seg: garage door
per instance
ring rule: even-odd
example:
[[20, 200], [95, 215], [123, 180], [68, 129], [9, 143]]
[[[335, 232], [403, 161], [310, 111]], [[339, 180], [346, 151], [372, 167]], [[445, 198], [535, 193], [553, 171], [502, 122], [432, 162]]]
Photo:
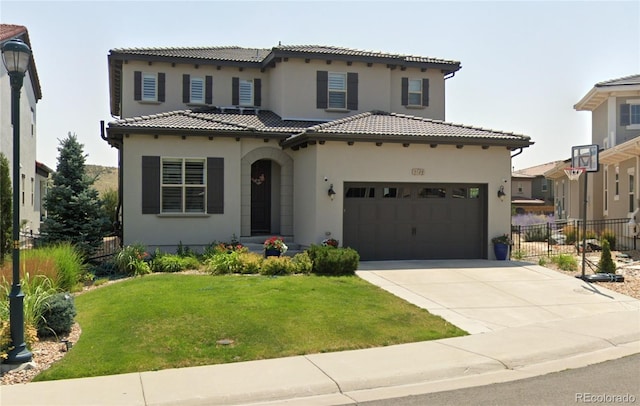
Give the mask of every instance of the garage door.
[[356, 249], [360, 254], [362, 260], [423, 259], [470, 259], [487, 257], [486, 248], [487, 210], [486, 185], [476, 184], [425, 184], [403, 183], [346, 183], [344, 195], [344, 245]]

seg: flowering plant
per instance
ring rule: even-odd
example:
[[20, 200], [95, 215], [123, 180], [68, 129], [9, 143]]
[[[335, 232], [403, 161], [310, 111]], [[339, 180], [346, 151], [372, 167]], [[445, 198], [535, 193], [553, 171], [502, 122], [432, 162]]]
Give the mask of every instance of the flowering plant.
[[339, 241], [335, 239], [331, 238], [328, 238], [322, 241], [322, 243], [323, 246], [329, 246], [336, 247], [336, 249], [339, 245]]
[[288, 248], [281, 237], [271, 237], [264, 241], [264, 250], [273, 249], [277, 250], [284, 254], [287, 250]]
[[511, 245], [512, 243], [510, 236], [508, 234], [505, 234], [492, 238], [492, 243], [495, 244], [502, 244]]

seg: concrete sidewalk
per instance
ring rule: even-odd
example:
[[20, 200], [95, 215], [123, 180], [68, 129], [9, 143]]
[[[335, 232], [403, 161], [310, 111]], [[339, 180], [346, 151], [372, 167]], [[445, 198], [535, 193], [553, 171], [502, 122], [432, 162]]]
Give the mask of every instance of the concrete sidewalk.
[[469, 332], [470, 336], [370, 349], [209, 366], [0, 387], [0, 404], [5, 405], [310, 405], [352, 405], [363, 401], [447, 390], [524, 378], [587, 365], [640, 352], [640, 301], [595, 286], [541, 267], [506, 261], [410, 261], [362, 263], [358, 275], [444, 318]]

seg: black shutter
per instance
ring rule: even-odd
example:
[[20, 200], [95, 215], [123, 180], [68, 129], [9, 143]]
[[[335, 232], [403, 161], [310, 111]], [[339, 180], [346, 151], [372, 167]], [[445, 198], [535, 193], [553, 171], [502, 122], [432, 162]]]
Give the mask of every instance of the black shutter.
[[254, 106], [261, 106], [261, 79], [257, 78], [255, 79], [254, 80]]
[[142, 72], [140, 71], [135, 71], [134, 74], [134, 100], [141, 100], [142, 98]]
[[190, 79], [190, 75], [188, 74], [183, 74], [183, 103], [189, 103], [190, 101], [190, 83], [191, 85]]
[[239, 78], [237, 77], [233, 77], [232, 80], [232, 105], [236, 106], [239, 105]]
[[628, 104], [621, 104], [620, 107], [620, 126], [626, 126], [630, 125], [630, 105]]
[[347, 109], [352, 110], [358, 110], [358, 73], [349, 72], [347, 75]]
[[429, 106], [429, 79], [423, 79], [422, 82], [422, 106]]
[[212, 104], [213, 94], [213, 83], [212, 76], [206, 76], [205, 79], [205, 103], [208, 104]]
[[328, 106], [328, 71], [317, 71], [317, 109], [326, 109]]
[[211, 158], [207, 158], [207, 213], [216, 214], [220, 214], [224, 213], [224, 158]]
[[142, 214], [156, 214], [160, 213], [160, 156], [142, 156]]
[[401, 105], [403, 106], [407, 106], [408, 104], [408, 79], [407, 77], [403, 77], [402, 79], [401, 77]]
[[165, 73], [158, 73], [157, 79], [158, 81], [158, 101], [160, 102], [164, 102], [165, 100]]

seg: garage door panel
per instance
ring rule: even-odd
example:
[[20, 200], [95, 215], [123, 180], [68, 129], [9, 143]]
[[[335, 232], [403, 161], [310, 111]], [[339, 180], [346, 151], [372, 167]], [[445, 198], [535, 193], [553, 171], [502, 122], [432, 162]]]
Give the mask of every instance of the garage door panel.
[[407, 259], [485, 258], [486, 258], [486, 185], [400, 184], [357, 184], [359, 190], [367, 190], [369, 198], [345, 198], [344, 235], [345, 244], [357, 248], [363, 260]]

